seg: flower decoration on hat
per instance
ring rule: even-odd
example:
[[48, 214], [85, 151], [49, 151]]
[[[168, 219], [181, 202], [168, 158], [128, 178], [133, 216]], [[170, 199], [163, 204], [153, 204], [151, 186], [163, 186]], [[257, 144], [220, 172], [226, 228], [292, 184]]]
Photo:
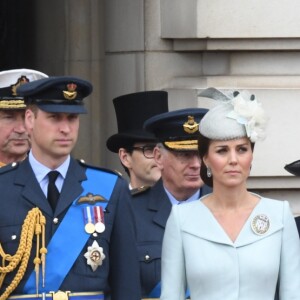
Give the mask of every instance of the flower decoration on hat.
[[214, 88], [208, 88], [200, 93], [200, 96], [212, 99], [219, 103], [216, 106], [209, 110], [200, 123], [200, 133], [209, 139], [218, 140], [225, 140], [238, 139], [244, 137], [248, 137], [252, 143], [265, 138], [265, 131], [267, 123], [267, 118], [262, 107], [253, 94], [251, 94], [247, 91], [227, 91], [226, 94]]
[[230, 103], [233, 105], [233, 110], [228, 113], [227, 117], [234, 119], [240, 124], [244, 125], [246, 130], [247, 136], [252, 142], [256, 142], [257, 140], [261, 140], [265, 138], [265, 130], [267, 122], [267, 118], [263, 109], [260, 103], [256, 99], [254, 95], [250, 95], [249, 91], [243, 91], [241, 92], [234, 92], [234, 96]]

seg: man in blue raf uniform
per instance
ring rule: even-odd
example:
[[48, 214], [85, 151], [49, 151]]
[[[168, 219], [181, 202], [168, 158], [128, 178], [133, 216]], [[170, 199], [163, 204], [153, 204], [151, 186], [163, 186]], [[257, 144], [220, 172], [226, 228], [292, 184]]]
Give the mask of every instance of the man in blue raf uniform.
[[79, 126], [79, 115], [86, 112], [82, 100], [91, 93], [92, 87], [89, 82], [75, 77], [52, 77], [35, 81], [22, 86], [18, 89], [18, 93], [25, 98], [27, 106], [25, 113], [25, 123], [31, 137], [32, 147], [27, 159], [18, 164], [12, 164], [0, 169], [0, 187], [3, 200], [0, 204], [0, 241], [4, 252], [0, 251], [2, 263], [0, 269], [1, 277], [1, 299], [17, 299], [26, 297], [26, 299], [104, 299], [104, 294], [114, 300], [140, 300], [140, 288], [138, 284], [138, 265], [136, 258], [135, 235], [129, 199], [130, 195], [126, 181], [111, 171], [88, 166], [73, 159], [70, 154], [77, 141]]
[[200, 177], [200, 159], [198, 153], [199, 122], [208, 110], [195, 107], [190, 109], [182, 109], [161, 114], [148, 119], [144, 125], [145, 129], [154, 134], [160, 143], [154, 148], [154, 154], [155, 160], [161, 172], [161, 179], [151, 188], [135, 196], [132, 200], [136, 222], [138, 243], [137, 243], [140, 268], [142, 295], [145, 298], [155, 298], [160, 296], [161, 260], [162, 242], [166, 223], [171, 210], [172, 205], [181, 204], [196, 200], [211, 190], [204, 185]]

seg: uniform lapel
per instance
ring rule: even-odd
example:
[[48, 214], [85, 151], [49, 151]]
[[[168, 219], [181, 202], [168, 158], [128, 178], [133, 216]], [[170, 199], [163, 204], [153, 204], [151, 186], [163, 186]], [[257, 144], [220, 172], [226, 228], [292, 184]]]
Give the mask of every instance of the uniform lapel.
[[153, 218], [153, 222], [164, 228], [165, 228], [166, 223], [170, 213], [172, 205], [163, 187], [163, 184], [161, 178], [153, 187], [151, 191], [150, 199], [148, 207], [149, 210], [156, 211]]
[[28, 158], [22, 162], [19, 166], [16, 172], [15, 184], [23, 186], [22, 196], [25, 200], [29, 202], [35, 207], [39, 207], [42, 211], [50, 216], [53, 214], [50, 205], [47, 200], [40, 186], [30, 165]]
[[81, 185], [82, 181], [86, 180], [87, 178], [85, 173], [86, 169], [84, 167], [80, 166], [78, 162], [71, 158], [70, 163], [69, 169], [68, 170], [66, 176], [58, 202], [55, 213], [58, 215], [61, 213], [70, 206], [73, 201], [80, 196], [83, 190], [82, 186]]

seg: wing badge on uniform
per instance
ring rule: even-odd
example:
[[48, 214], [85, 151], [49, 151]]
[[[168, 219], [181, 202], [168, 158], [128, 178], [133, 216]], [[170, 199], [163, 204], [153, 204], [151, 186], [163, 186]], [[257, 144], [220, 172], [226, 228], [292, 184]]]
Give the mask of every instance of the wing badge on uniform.
[[79, 204], [88, 204], [93, 205], [98, 202], [107, 202], [109, 201], [102, 196], [100, 195], [95, 195], [91, 193], [87, 193], [86, 196], [83, 196], [78, 199], [76, 203]]

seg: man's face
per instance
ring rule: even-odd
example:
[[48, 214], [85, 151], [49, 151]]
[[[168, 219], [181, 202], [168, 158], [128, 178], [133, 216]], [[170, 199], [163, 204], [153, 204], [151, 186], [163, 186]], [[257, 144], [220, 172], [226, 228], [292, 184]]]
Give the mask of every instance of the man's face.
[[0, 110], [0, 161], [7, 164], [8, 163], [21, 160], [25, 157], [29, 149], [30, 144], [27, 132], [25, 128], [24, 119], [24, 110]]
[[70, 153], [74, 147], [78, 138], [79, 122], [79, 114], [61, 113], [48, 113], [38, 109], [35, 113], [31, 110], [27, 108], [25, 115], [25, 122], [31, 138], [33, 154], [38, 161], [48, 166], [53, 162], [54, 165], [62, 163]]
[[[161, 174], [160, 170], [158, 168], [153, 156], [153, 150], [156, 144], [149, 144], [145, 142], [140, 142], [133, 145], [133, 149], [131, 153], [127, 151], [123, 148], [120, 149], [119, 154], [120, 158], [122, 162], [128, 169], [130, 173], [130, 179], [132, 187], [135, 188], [142, 186], [152, 186], [160, 178]], [[142, 147], [147, 147], [144, 148], [144, 154]]]
[[154, 153], [156, 162], [158, 166], [161, 170], [163, 182], [168, 191], [178, 200], [186, 200], [199, 190], [203, 183], [200, 176], [200, 159], [198, 151], [172, 151], [168, 150], [161, 146], [155, 148]]

